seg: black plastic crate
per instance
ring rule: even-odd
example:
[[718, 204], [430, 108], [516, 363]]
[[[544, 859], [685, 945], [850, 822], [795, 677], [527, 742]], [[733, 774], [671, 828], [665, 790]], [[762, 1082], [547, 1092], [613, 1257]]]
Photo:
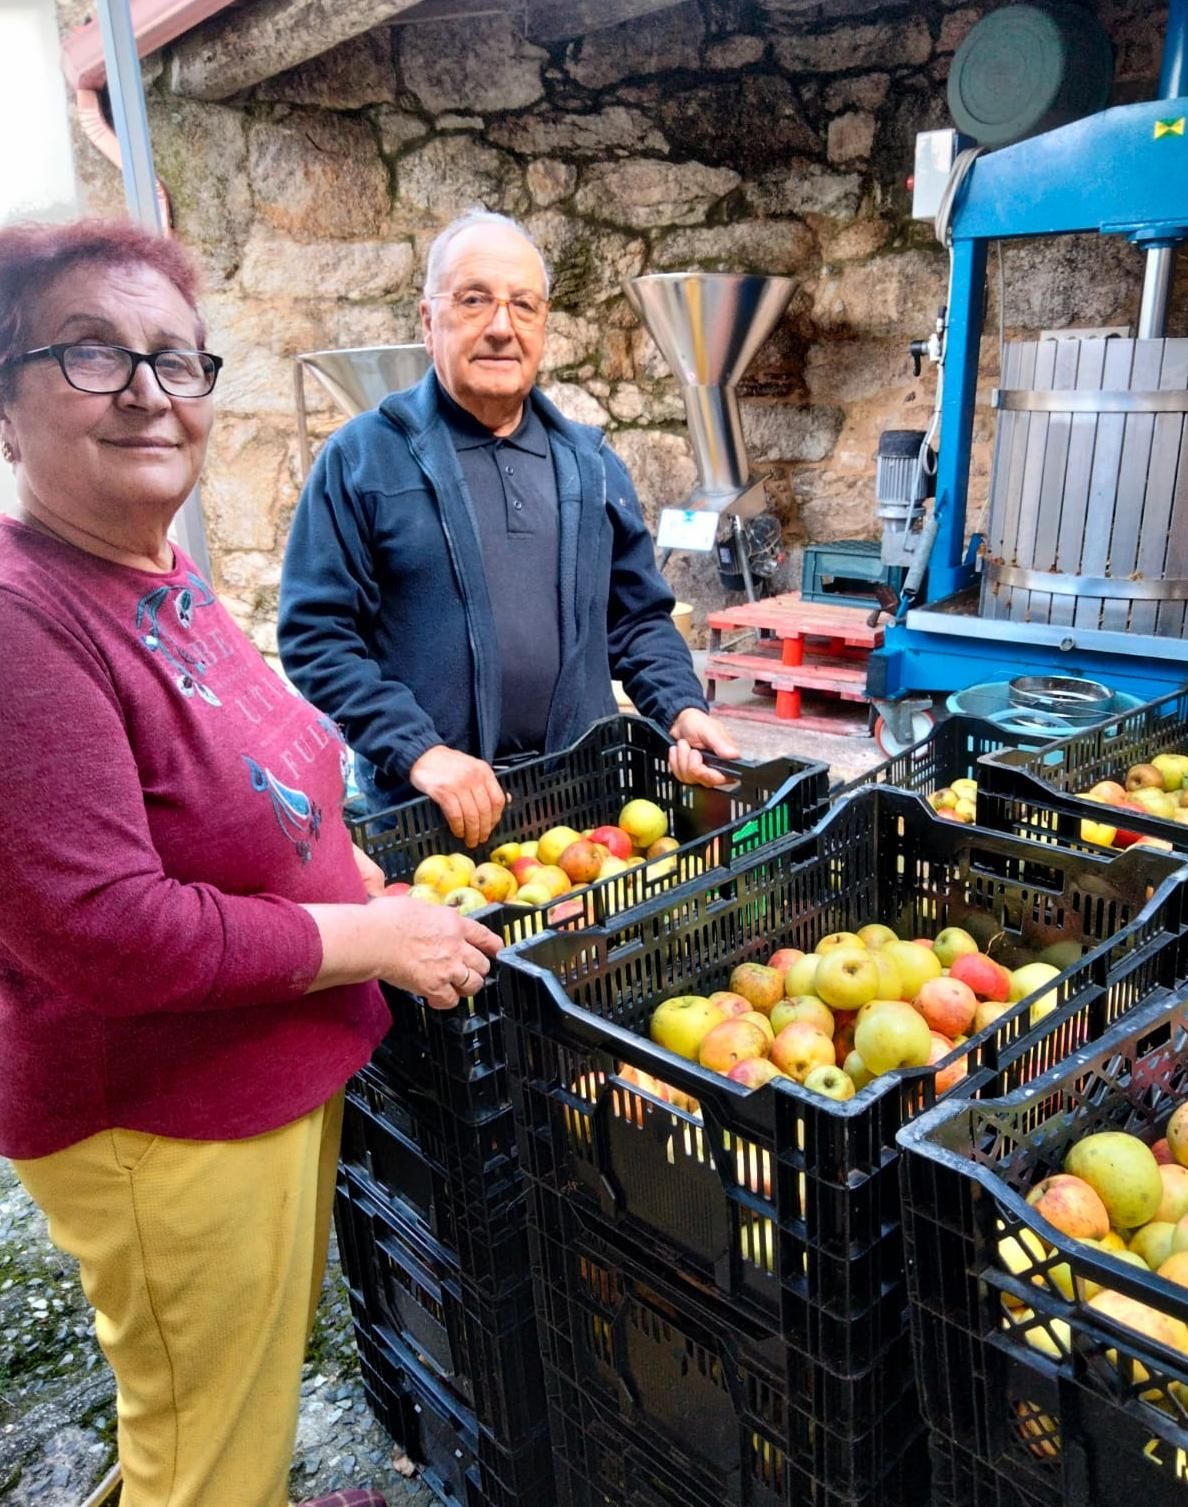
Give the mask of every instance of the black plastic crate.
[[[1085, 1135], [1106, 1129], [1129, 1130], [1152, 1142], [1170, 1111], [1188, 1096], [1188, 1011], [1182, 989], [1150, 1002], [1063, 1065], [1002, 1099], [943, 1105], [901, 1132], [905, 1225], [917, 1360], [923, 1406], [940, 1439], [988, 1465], [992, 1482], [1008, 1482], [1018, 1495], [954, 1496], [956, 1502], [1034, 1503], [1041, 1507], [1136, 1501], [1147, 1507], [1183, 1507], [1188, 1473], [1188, 1354], [1169, 1350], [1063, 1293], [1048, 1273], [1058, 1263], [1068, 1262], [1076, 1293], [1085, 1278], [1188, 1323], [1188, 1291], [1062, 1235], [1037, 1216], [1024, 1199], [1033, 1182], [1060, 1169], [1068, 1146]], [[1000, 1255], [1003, 1240], [1032, 1239], [1030, 1230], [1047, 1242], [1033, 1267], [1013, 1276]]]
[[350, 1081], [344, 1108], [341, 1166], [351, 1188], [407, 1223], [419, 1224], [449, 1252], [468, 1281], [493, 1294], [515, 1285], [527, 1263], [527, 1233], [524, 1183], [520, 1173], [510, 1107], [469, 1123], [447, 1113], [432, 1101], [403, 1091], [372, 1066]]
[[[883, 1295], [903, 1275], [896, 1131], [935, 1101], [935, 1074], [965, 1053], [971, 1074], [957, 1092], [999, 1091], [1061, 1060], [1184, 969], [1185, 888], [1182, 870], [1168, 855], [1137, 849], [1110, 859], [1033, 845], [935, 818], [918, 796], [877, 787], [845, 798], [814, 833], [712, 876], [605, 929], [535, 939], [508, 952], [500, 975], [525, 1176], [621, 1230], [652, 1266], [729, 1300], [738, 1314], [804, 1343], [807, 1358], [822, 1362], [842, 1325], [859, 1332]], [[1007, 966], [1058, 939], [1075, 939], [1089, 950], [1051, 984], [1058, 1006], [1035, 1030], [1024, 999], [940, 1064], [882, 1076], [842, 1104], [780, 1079], [753, 1092], [656, 1047], [645, 1035], [651, 1010], [663, 997], [724, 987], [734, 965], [877, 917], [908, 937], [959, 923], [986, 940]], [[624, 1062], [680, 1090], [700, 1104], [696, 1113], [663, 1101], [619, 1076]]]
[[924, 1432], [915, 1395], [909, 1334], [903, 1322], [904, 1292], [902, 1280], [865, 1320], [872, 1336], [883, 1338], [881, 1349], [865, 1343], [860, 1357], [846, 1353], [849, 1335], [838, 1336], [843, 1348], [824, 1365], [807, 1359], [804, 1348], [784, 1335], [743, 1323], [730, 1305], [665, 1279], [662, 1268], [642, 1262], [593, 1221], [587, 1222], [557, 1197], [537, 1188], [535, 1198], [540, 1270], [537, 1286], [541, 1339], [549, 1366], [594, 1408], [615, 1416], [638, 1448], [682, 1458], [680, 1476], [693, 1472], [735, 1501], [733, 1481], [765, 1459], [798, 1486], [788, 1501], [826, 1486], [846, 1500], [863, 1500], [876, 1492], [889, 1464], [910, 1441]]
[[[840, 787], [834, 794], [840, 796], [873, 784], [887, 785], [928, 796], [950, 785], [954, 779], [971, 778], [982, 783], [980, 762], [984, 756], [1007, 750], [1045, 746], [1047, 740], [1006, 730], [982, 718], [958, 714], [938, 720], [926, 737]], [[979, 811], [979, 824], [986, 825]]]
[[830, 1441], [822, 1439], [820, 1473], [806, 1473], [762, 1432], [743, 1423], [732, 1439], [724, 1429], [711, 1439], [703, 1435], [704, 1419], [693, 1409], [669, 1432], [650, 1425], [628, 1410], [614, 1410], [550, 1369], [548, 1381], [558, 1507], [924, 1507], [928, 1503], [929, 1469], [926, 1434], [915, 1428], [895, 1437], [890, 1427], [877, 1426], [862, 1447], [878, 1471], [872, 1489], [856, 1494], [844, 1489], [832, 1471]]
[[456, 1401], [420, 1360], [391, 1333], [380, 1327], [366, 1332], [355, 1326], [365, 1393], [375, 1415], [410, 1458], [420, 1466], [423, 1479], [447, 1507], [543, 1507], [556, 1499], [548, 1431], [544, 1423], [533, 1437], [513, 1447], [503, 1446]]
[[1152, 701], [1113, 721], [1039, 748], [1004, 750], [983, 761], [979, 787], [979, 821], [1000, 831], [1011, 831], [1040, 842], [1092, 848], [1081, 836], [1082, 821], [1104, 822], [1168, 842], [1178, 851], [1188, 851], [1188, 825], [1130, 811], [1110, 815], [1112, 808], [1078, 797], [1099, 781], [1123, 777], [1128, 768], [1166, 752], [1188, 753], [1188, 688]]
[[[1043, 1507], [1042, 1502], [1024, 1489], [1018, 1480], [1001, 1474], [966, 1450], [934, 1433], [930, 1438], [933, 1507]], [[1070, 1499], [1069, 1507], [1074, 1507], [1075, 1499]]]
[[[564, 894], [545, 908], [497, 904], [477, 916], [510, 943], [553, 927], [580, 928], [664, 891], [693, 874], [811, 828], [828, 810], [828, 766], [818, 761], [778, 758], [757, 765], [715, 761], [736, 780], [731, 788], [713, 790], [677, 782], [667, 766], [671, 740], [654, 722], [631, 715], [600, 720], [573, 748], [519, 765], [499, 776], [508, 799], [500, 824], [483, 849], [489, 852], [505, 841], [539, 835], [560, 822], [580, 829], [614, 822], [627, 799], [645, 797], [664, 809], [681, 847], [661, 866], [635, 867], [619, 877]], [[395, 1024], [376, 1055], [382, 1065], [418, 1060], [420, 1079], [445, 1106], [467, 1115], [508, 1105], [505, 1045], [496, 989], [497, 962], [485, 987], [451, 1011], [435, 1010], [405, 991], [383, 986]], [[419, 862], [434, 853], [468, 851], [431, 800], [418, 799], [352, 825], [355, 841], [383, 868], [388, 880], [411, 879]]]
[[341, 1186], [335, 1213], [341, 1234], [340, 1249], [348, 1284], [362, 1299], [355, 1316], [369, 1327], [385, 1324], [409, 1349], [429, 1362], [441, 1380], [503, 1444], [512, 1444], [539, 1432], [544, 1410], [543, 1375], [529, 1272], [522, 1269], [518, 1285], [494, 1298], [473, 1287], [450, 1254], [421, 1228], [406, 1224], [359, 1188], [350, 1190]]

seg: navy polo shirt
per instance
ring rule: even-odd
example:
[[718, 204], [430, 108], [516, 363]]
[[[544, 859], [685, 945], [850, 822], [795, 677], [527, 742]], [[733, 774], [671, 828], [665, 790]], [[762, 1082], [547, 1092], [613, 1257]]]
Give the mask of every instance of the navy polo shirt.
[[502, 667], [502, 720], [497, 758], [542, 751], [549, 710], [560, 668], [559, 534], [557, 490], [547, 431], [529, 402], [518, 427], [510, 436], [498, 437], [441, 390], [441, 409], [452, 438], [477, 522]]

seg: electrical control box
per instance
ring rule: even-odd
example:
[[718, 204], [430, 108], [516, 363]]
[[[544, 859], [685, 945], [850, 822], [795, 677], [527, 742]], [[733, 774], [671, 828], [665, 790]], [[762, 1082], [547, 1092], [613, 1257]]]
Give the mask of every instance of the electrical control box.
[[949, 129], [920, 132], [916, 138], [914, 170], [912, 184], [912, 216], [917, 219], [934, 219], [953, 164], [959, 152], [961, 139], [957, 131]]

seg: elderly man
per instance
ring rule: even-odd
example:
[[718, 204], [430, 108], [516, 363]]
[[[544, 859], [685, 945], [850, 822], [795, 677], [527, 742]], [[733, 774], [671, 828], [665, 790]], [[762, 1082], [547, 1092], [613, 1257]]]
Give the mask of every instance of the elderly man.
[[571, 744], [598, 718], [614, 712], [611, 677], [620, 678], [639, 710], [671, 730], [673, 771], [685, 781], [715, 784], [725, 778], [703, 760], [703, 751], [736, 758], [738, 750], [707, 710], [687, 647], [671, 622], [672, 596], [656, 567], [652, 543], [628, 475], [598, 430], [568, 421], [534, 386], [547, 334], [548, 278], [541, 254], [524, 229], [503, 216], [474, 211], [449, 225], [431, 247], [420, 317], [433, 368], [418, 385], [343, 426], [323, 447], [297, 507], [282, 576], [278, 639], [285, 669], [302, 692], [338, 724], [356, 753], [359, 782], [373, 813], [421, 791], [440, 806], [454, 833], [473, 846], [487, 839], [505, 804], [494, 767]]

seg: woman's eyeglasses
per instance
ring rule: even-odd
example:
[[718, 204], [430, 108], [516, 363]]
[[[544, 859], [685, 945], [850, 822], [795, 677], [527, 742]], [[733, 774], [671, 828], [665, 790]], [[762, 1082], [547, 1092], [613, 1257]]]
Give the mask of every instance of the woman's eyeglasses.
[[150, 353], [139, 352], [114, 345], [87, 342], [70, 344], [55, 344], [29, 351], [4, 364], [7, 369], [38, 360], [52, 359], [57, 362], [67, 383], [77, 390], [94, 394], [115, 394], [126, 390], [132, 383], [137, 368], [142, 362], [149, 366], [162, 390], [171, 397], [200, 398], [212, 392], [224, 360], [220, 357], [194, 349], [163, 350]]
[[472, 324], [485, 324], [494, 318], [498, 307], [506, 307], [513, 325], [525, 329], [538, 329], [544, 324], [549, 310], [549, 301], [541, 296], [530, 292], [523, 292], [507, 297], [499, 297], [480, 288], [429, 294], [429, 300], [450, 299], [455, 311], [464, 322]]

